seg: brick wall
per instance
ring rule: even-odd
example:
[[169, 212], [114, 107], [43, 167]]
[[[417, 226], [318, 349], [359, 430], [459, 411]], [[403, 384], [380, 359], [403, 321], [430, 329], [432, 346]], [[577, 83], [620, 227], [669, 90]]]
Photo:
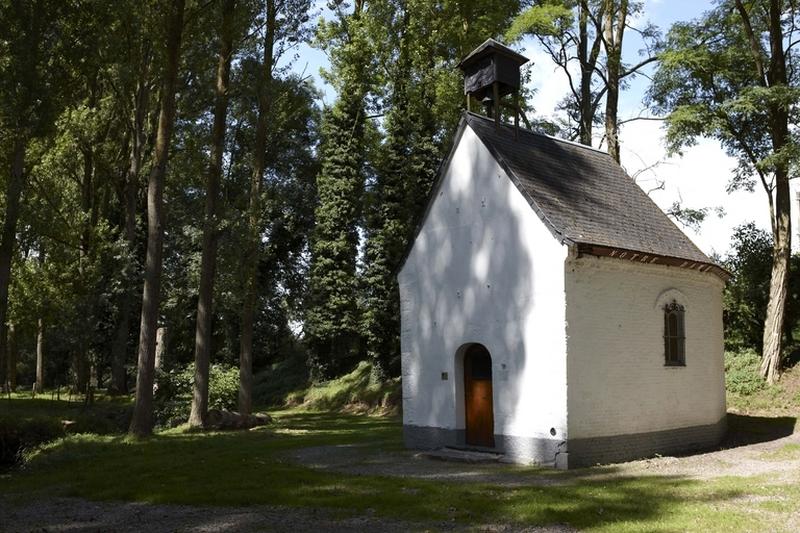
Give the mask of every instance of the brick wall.
[[[616, 259], [585, 256], [580, 258], [570, 257], [566, 262], [567, 315], [568, 429], [570, 440], [615, 435], [638, 434], [670, 429], [718, 424], [725, 414], [722, 312], [721, 301], [722, 281], [712, 274], [660, 265], [650, 265]], [[672, 367], [664, 365], [663, 305], [674, 300], [685, 306], [686, 366]]]

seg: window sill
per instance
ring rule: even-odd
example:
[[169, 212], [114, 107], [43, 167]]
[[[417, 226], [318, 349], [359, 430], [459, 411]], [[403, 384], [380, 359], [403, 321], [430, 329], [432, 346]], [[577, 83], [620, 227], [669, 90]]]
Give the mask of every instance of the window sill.
[[666, 363], [665, 362], [664, 367], [669, 368], [685, 368], [687, 364], [683, 363]]

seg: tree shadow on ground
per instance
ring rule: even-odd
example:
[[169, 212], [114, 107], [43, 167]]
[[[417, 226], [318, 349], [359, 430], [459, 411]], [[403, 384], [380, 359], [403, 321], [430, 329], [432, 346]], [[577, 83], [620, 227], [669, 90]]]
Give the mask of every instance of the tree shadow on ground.
[[[55, 445], [30, 462], [23, 471], [13, 473], [5, 484], [8, 494], [27, 495], [46, 489], [48, 494], [76, 496], [81, 498], [201, 506], [230, 506], [234, 514], [244, 506], [286, 506], [296, 508], [336, 510], [342, 517], [359, 516], [393, 517], [423, 523], [422, 529], [444, 525], [474, 527], [484, 524], [533, 525], [567, 524], [579, 528], [633, 524], [635, 530], [711, 530], [735, 514], [740, 529], [756, 530], [758, 525], [735, 503], [764, 489], [746, 478], [706, 480], [674, 475], [625, 475], [621, 466], [609, 466], [569, 472], [517, 469], [512, 476], [518, 483], [504, 484], [477, 474], [470, 483], [449, 483], [451, 477], [425, 478], [313, 470], [286, 460], [285, 451], [311, 446], [365, 443], [379, 452], [386, 438], [399, 439], [398, 420], [316, 413], [285, 413], [276, 417], [285, 434], [263, 428], [256, 431], [197, 434], [166, 434], [139, 441], [116, 437], [73, 437]], [[185, 518], [200, 525], [219, 526], [218, 517], [200, 512]], [[330, 520], [296, 522], [300, 530], [332, 527]], [[126, 523], [129, 515], [121, 512], [118, 521], [96, 522], [111, 530]], [[281, 514], [268, 513], [259, 526], [271, 530]], [[42, 515], [42, 527], [56, 527], [63, 521]], [[180, 513], [176, 508], [159, 509], [152, 508], [155, 521], [165, 513]], [[99, 509], [89, 519], [101, 520], [107, 510]], [[136, 522], [137, 528], [149, 530], [145, 522]], [[232, 530], [243, 523], [231, 518]], [[504, 474], [505, 466], [493, 466]]]

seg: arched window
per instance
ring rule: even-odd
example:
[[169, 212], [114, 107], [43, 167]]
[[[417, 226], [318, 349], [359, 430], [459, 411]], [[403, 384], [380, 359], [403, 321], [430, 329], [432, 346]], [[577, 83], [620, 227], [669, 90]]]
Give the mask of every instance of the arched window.
[[664, 332], [665, 354], [665, 365], [670, 366], [685, 366], [685, 350], [684, 307], [673, 300], [672, 302], [664, 306]]

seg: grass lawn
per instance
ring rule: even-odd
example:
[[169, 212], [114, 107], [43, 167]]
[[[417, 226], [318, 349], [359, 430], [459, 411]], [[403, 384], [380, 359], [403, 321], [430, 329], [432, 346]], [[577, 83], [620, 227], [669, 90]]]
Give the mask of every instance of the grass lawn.
[[[702, 479], [678, 476], [652, 475], [631, 476], [610, 467], [564, 472], [524, 467], [497, 466], [498, 470], [513, 470], [513, 475], [553, 481], [545, 487], [540, 483], [513, 487], [392, 477], [346, 475], [303, 467], [287, 459], [287, 453], [303, 447], [340, 444], [359, 444], [397, 454], [401, 447], [400, 422], [394, 418], [291, 411], [274, 412], [276, 423], [273, 427], [234, 433], [190, 433], [174, 429], [139, 442], [118, 436], [73, 435], [47, 445], [30, 455], [24, 467], [4, 473], [0, 479], [0, 494], [13, 499], [35, 493], [93, 499], [230, 506], [261, 504], [334, 509], [343, 515], [373, 513], [382, 516], [425, 522], [453, 521], [466, 524], [491, 524], [504, 523], [532, 525], [565, 524], [593, 531], [789, 531], [798, 524], [796, 510], [800, 504], [800, 486], [796, 483], [776, 482], [764, 476]], [[791, 446], [770, 460], [796, 457], [797, 450]]]

